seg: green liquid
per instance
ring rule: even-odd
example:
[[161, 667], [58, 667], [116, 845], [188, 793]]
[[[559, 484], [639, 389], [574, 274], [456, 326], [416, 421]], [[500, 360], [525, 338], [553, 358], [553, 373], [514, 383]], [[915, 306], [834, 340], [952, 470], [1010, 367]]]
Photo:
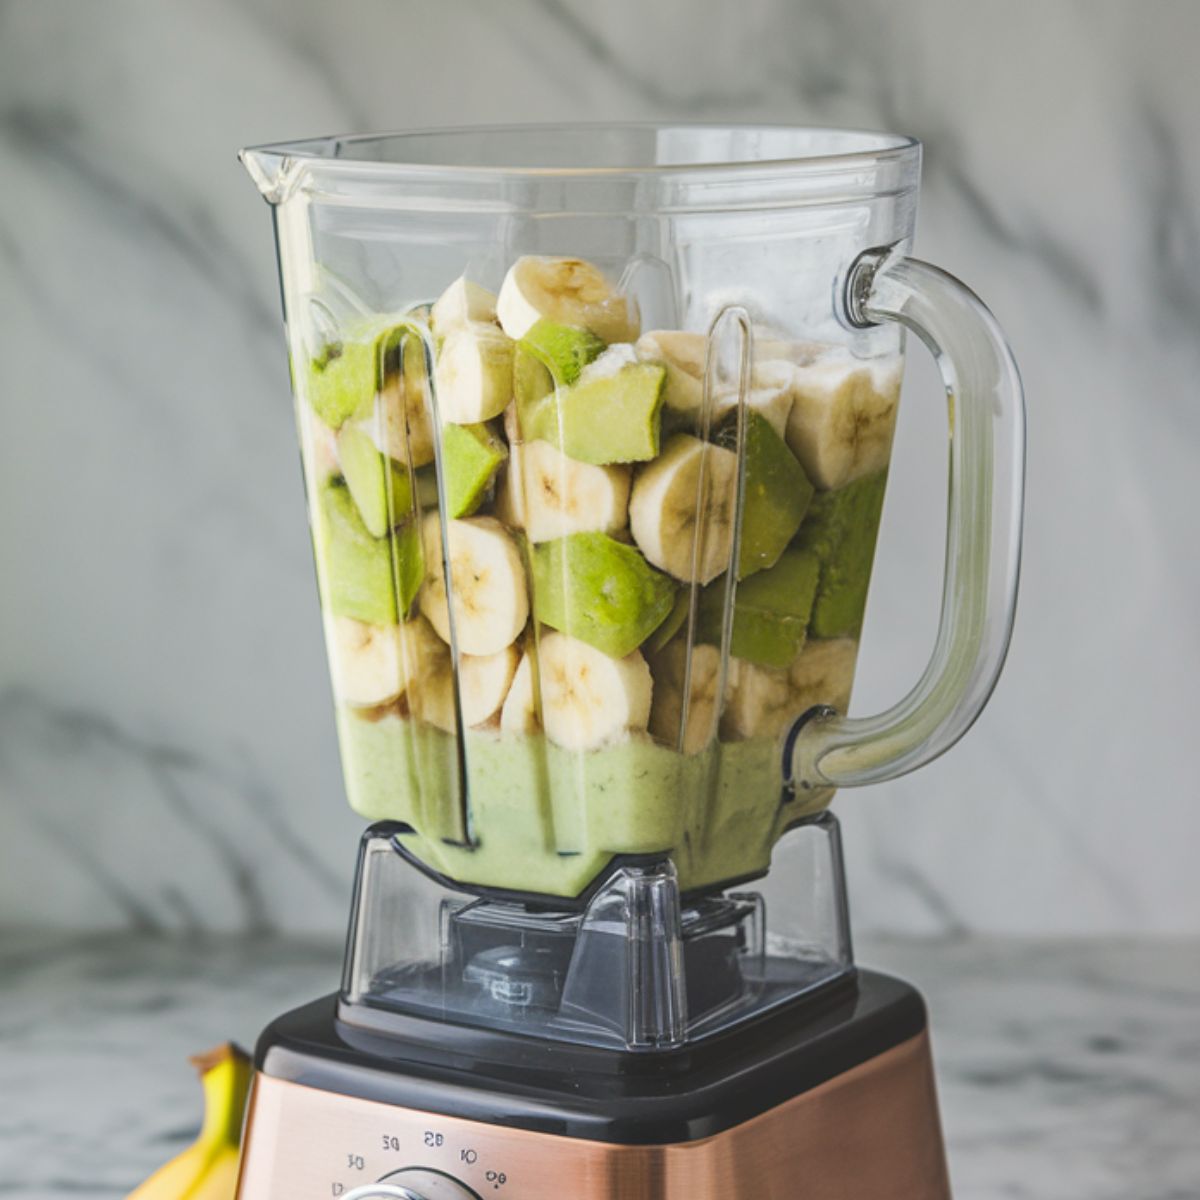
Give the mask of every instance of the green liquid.
[[773, 845], [785, 827], [800, 816], [826, 807], [830, 792], [781, 805], [781, 748], [777, 738], [711, 744], [704, 752], [687, 757], [639, 735], [587, 752], [563, 750], [542, 736], [469, 729], [463, 745], [471, 829], [464, 828], [454, 737], [393, 713], [371, 720], [343, 707], [337, 714], [347, 790], [352, 808], [368, 820], [399, 820], [417, 831], [401, 837], [407, 848], [428, 867], [464, 883], [570, 897], [582, 891], [615, 855], [670, 853], [685, 891], [766, 871]]

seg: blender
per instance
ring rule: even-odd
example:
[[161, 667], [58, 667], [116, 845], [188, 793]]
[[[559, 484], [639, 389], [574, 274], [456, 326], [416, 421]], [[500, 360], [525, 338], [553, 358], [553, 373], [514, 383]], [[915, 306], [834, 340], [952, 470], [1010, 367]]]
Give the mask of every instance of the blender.
[[[954, 744], [986, 704], [1008, 647], [1018, 575], [1023, 459], [1022, 395], [1014, 363], [993, 318], [966, 286], [910, 256], [921, 159], [916, 141], [877, 133], [764, 126], [623, 125], [485, 128], [326, 138], [247, 149], [241, 158], [273, 210], [306, 491], [347, 798], [365, 820], [341, 990], [274, 1021], [260, 1039], [238, 1191], [239, 1198], [660, 1200], [670, 1197], [944, 1198], [949, 1195], [923, 1001], [909, 984], [854, 965], [834, 792], [916, 770]], [[906, 328], [931, 348], [946, 384], [950, 437], [946, 568], [940, 625], [928, 668], [904, 698], [877, 716], [847, 716], [897, 413]]]

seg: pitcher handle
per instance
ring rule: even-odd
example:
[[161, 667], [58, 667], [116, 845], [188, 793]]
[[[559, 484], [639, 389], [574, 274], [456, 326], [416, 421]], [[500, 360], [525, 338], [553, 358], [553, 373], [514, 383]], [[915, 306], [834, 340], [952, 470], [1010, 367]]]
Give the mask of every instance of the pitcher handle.
[[949, 273], [885, 247], [860, 254], [847, 276], [844, 298], [846, 318], [857, 328], [895, 320], [915, 333], [931, 351], [943, 376], [949, 405], [949, 482], [947, 539], [940, 625], [930, 661], [916, 685], [899, 702], [877, 715], [851, 718], [823, 706], [809, 710], [792, 727], [785, 746], [784, 769], [787, 786], [800, 795], [816, 788], [861, 786], [895, 778], [925, 765], [953, 746], [974, 723], [993, 690], [1007, 652], [1014, 617], [1019, 573], [1024, 471], [1024, 408], [1021, 382], [1011, 351], [993, 315], [973, 292]]

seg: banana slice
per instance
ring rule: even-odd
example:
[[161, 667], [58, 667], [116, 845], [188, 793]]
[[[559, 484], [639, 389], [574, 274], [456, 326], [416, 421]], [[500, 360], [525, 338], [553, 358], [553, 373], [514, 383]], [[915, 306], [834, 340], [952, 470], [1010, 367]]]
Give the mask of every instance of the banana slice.
[[756, 737], [778, 737], [799, 712], [794, 703], [787, 669], [765, 667], [732, 657], [728, 674], [728, 693], [720, 724], [721, 736], [727, 740], [738, 740]]
[[[460, 655], [494, 655], [511, 644], [525, 627], [529, 612], [528, 588], [517, 543], [501, 522], [492, 517], [474, 517], [449, 521], [449, 554], [455, 630]], [[439, 515], [433, 512], [425, 517], [421, 527], [427, 574], [420, 593], [420, 607], [443, 642], [450, 642], [450, 618], [444, 578]]]
[[501, 709], [500, 727], [503, 732], [526, 734], [536, 733], [539, 727], [533, 681], [532, 660], [529, 654], [525, 654], [518, 665], [506, 698]]
[[691, 672], [687, 690], [689, 697], [686, 728], [680, 741], [683, 712], [684, 680], [689, 657], [686, 639], [677, 639], [651, 659], [651, 670], [654, 681], [653, 700], [648, 730], [659, 741], [673, 749], [680, 748], [687, 755], [699, 753], [712, 741], [717, 727], [720, 653], [717, 647], [704, 644], [693, 645], [691, 656]]
[[439, 413], [441, 420], [461, 424], [479, 423], [499, 415], [512, 398], [513, 342], [493, 325], [475, 322], [450, 331], [443, 340], [438, 353], [435, 376]]
[[423, 349], [412, 341], [405, 350], [403, 371], [390, 376], [376, 397], [373, 413], [360, 424], [370, 436], [378, 449], [403, 465], [418, 468], [434, 461], [435, 453], [428, 378], [425, 371]]
[[[746, 407], [761, 414], [781, 437], [785, 439], [794, 397], [790, 379], [781, 386], [752, 388], [746, 395]], [[734, 417], [738, 411], [739, 395], [737, 389], [718, 393], [714, 398], [712, 420], [713, 427], [725, 419]]]
[[306, 473], [311, 485], [320, 485], [341, 472], [337, 443], [337, 432], [314, 415], [306, 404], [299, 407], [301, 444]]
[[350, 705], [368, 707], [391, 703], [405, 691], [407, 675], [401, 644], [401, 625], [373, 625], [342, 616], [329, 616], [327, 620], [327, 646], [334, 692], [338, 701]]
[[490, 324], [496, 321], [496, 295], [461, 275], [446, 290], [433, 305], [430, 314], [430, 325], [437, 337], [442, 338], [454, 330], [464, 328], [475, 322]]
[[621, 659], [612, 658], [586, 644], [559, 632], [543, 636], [537, 645], [543, 719], [547, 736], [557, 744], [569, 749], [589, 749], [603, 744], [628, 731], [645, 730], [650, 715], [653, 684], [649, 667], [638, 650]]
[[843, 354], [829, 354], [809, 365], [795, 367], [793, 379], [794, 400], [785, 435], [789, 446], [819, 490], [835, 490], [854, 480], [885, 468], [889, 461], [897, 411], [901, 373], [899, 363], [867, 364]]
[[644, 333], [636, 345], [638, 356], [644, 361], [655, 361], [664, 364], [667, 373], [663, 396], [665, 406], [674, 412], [698, 419], [703, 399], [703, 381], [707, 349], [707, 337], [700, 333], [669, 330], [661, 330]]
[[[487, 723], [500, 709], [510, 689], [518, 663], [519, 652], [515, 646], [509, 646], [495, 654], [483, 656], [460, 655], [457, 677], [463, 726], [476, 727]], [[452, 734], [457, 731], [454, 697], [455, 676], [451, 666], [449, 649], [441, 643], [441, 658], [426, 657], [426, 672], [421, 679], [412, 683], [409, 692], [410, 709], [417, 718]]]
[[797, 716], [815, 705], [829, 705], [844, 714], [848, 710], [857, 660], [858, 644], [854, 638], [810, 639], [788, 672]]
[[504, 331], [510, 338], [521, 339], [540, 319], [586, 328], [607, 342], [630, 342], [637, 338], [638, 317], [633, 302], [615, 292], [605, 275], [594, 264], [575, 258], [527, 256], [518, 259], [505, 276], [497, 301], [497, 316]]
[[[524, 526], [530, 542], [538, 543], [580, 532], [614, 532], [626, 526], [631, 480], [629, 467], [597, 466], [572, 460], [546, 441], [534, 440], [521, 446], [520, 467], [523, 478], [523, 493], [520, 504], [524, 511]], [[505, 503], [513, 516], [517, 505], [509, 497]]]
[[[650, 562], [681, 581], [707, 584], [728, 567], [731, 552], [736, 494], [737, 456], [731, 451], [686, 434], [677, 434], [668, 441], [661, 455], [638, 473], [632, 488], [629, 505], [630, 528], [637, 545]], [[702, 461], [706, 458], [703, 495], [698, 494]], [[693, 544], [698, 537], [700, 544], [693, 564]]]

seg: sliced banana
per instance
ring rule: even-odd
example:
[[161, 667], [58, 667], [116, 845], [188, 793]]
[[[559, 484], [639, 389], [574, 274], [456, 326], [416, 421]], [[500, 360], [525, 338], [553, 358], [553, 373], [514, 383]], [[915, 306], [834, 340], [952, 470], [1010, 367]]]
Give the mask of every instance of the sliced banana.
[[[737, 454], [687, 434], [677, 434], [668, 441], [660, 456], [639, 471], [632, 488], [629, 505], [630, 526], [635, 542], [650, 562], [681, 581], [708, 583], [728, 567], [731, 553], [736, 492]], [[705, 459], [703, 495], [699, 492], [702, 463]]]
[[543, 720], [547, 737], [564, 748], [581, 750], [597, 747], [630, 731], [645, 730], [650, 716], [653, 684], [649, 667], [639, 651], [617, 660], [584, 643], [561, 633], [551, 633], [539, 638], [538, 658]]
[[[760, 413], [783, 439], [786, 434], [789, 418], [793, 405], [793, 392], [789, 381], [781, 386], [773, 387], [756, 387], [747, 392], [745, 401], [747, 409]], [[712, 420], [712, 426], [738, 412], [739, 392], [735, 389], [718, 393], [714, 398]]]
[[813, 483], [820, 489], [833, 490], [888, 466], [897, 412], [900, 382], [900, 363], [867, 364], [843, 354], [829, 354], [809, 365], [795, 367], [793, 387], [794, 400], [786, 431], [786, 440]]
[[727, 740], [739, 740], [757, 737], [777, 737], [786, 729], [797, 712], [794, 703], [787, 669], [763, 667], [734, 657], [730, 662], [726, 702], [721, 716], [720, 729], [722, 737]]
[[538, 320], [545, 319], [561, 324], [587, 328], [607, 342], [630, 342], [637, 338], [638, 319], [634, 303], [616, 292], [602, 271], [593, 264], [577, 258], [526, 256], [516, 261], [505, 276], [497, 301], [497, 317], [506, 334], [513, 339], [521, 339]]
[[534, 440], [521, 445], [519, 457], [524, 489], [521, 498], [516, 504], [510, 495], [505, 502], [507, 510], [514, 516], [518, 507], [524, 511], [524, 527], [531, 542], [538, 543], [580, 532], [615, 532], [626, 526], [631, 482], [630, 468], [621, 466], [597, 466], [570, 459], [547, 441]]
[[666, 368], [666, 379], [663, 396], [665, 406], [674, 412], [697, 418], [703, 403], [703, 385], [707, 348], [707, 337], [700, 333], [668, 330], [646, 332], [638, 341], [636, 348], [641, 360], [661, 362]]
[[[460, 655], [457, 677], [463, 726], [476, 727], [487, 723], [500, 709], [510, 689], [518, 663], [519, 652], [515, 646], [509, 646], [495, 654], [483, 656]], [[410, 709], [417, 718], [450, 733], [457, 731], [454, 697], [455, 675], [451, 667], [449, 648], [441, 643], [442, 659], [435, 661], [427, 659], [427, 672], [420, 680], [412, 683], [409, 690]]]
[[438, 353], [435, 376], [439, 414], [442, 420], [460, 424], [472, 424], [488, 420], [500, 414], [512, 398], [513, 342], [494, 325], [472, 322], [449, 332], [442, 342]]
[[337, 432], [318, 418], [306, 404], [299, 407], [300, 419], [300, 435], [306, 473], [311, 485], [324, 482], [341, 471], [337, 445]]
[[670, 643], [651, 659], [651, 670], [654, 681], [653, 701], [648, 731], [658, 740], [672, 749], [681, 748], [683, 753], [690, 755], [698, 753], [708, 746], [715, 734], [717, 726], [720, 653], [717, 647], [699, 643], [692, 647], [690, 678], [687, 685], [688, 705], [686, 724], [681, 741], [685, 676], [689, 658], [686, 640], [681, 638]]
[[370, 707], [390, 703], [405, 692], [407, 676], [401, 645], [401, 625], [384, 626], [368, 624], [346, 617], [329, 615], [327, 619], [327, 644], [332, 681], [337, 701], [354, 706]]
[[454, 330], [464, 328], [475, 322], [492, 323], [496, 321], [496, 295], [461, 275], [445, 291], [434, 304], [430, 312], [430, 324], [436, 336], [442, 338]]
[[529, 654], [525, 654], [518, 665], [501, 710], [500, 727], [503, 732], [526, 734], [536, 733], [539, 727], [532, 669], [532, 660]]
[[815, 705], [829, 705], [842, 714], [848, 711], [857, 660], [858, 642], [852, 638], [809, 639], [790, 669], [790, 681], [797, 716]]
[[[494, 655], [511, 644], [524, 628], [529, 614], [528, 590], [520, 554], [514, 538], [500, 521], [493, 517], [473, 517], [448, 521], [449, 557], [455, 631], [460, 655]], [[425, 517], [421, 527], [427, 575], [420, 592], [420, 607], [443, 642], [450, 642], [450, 617], [444, 578], [439, 514], [433, 512]]]
[[424, 366], [424, 355], [421, 346], [410, 344], [404, 354], [404, 370], [389, 377], [376, 397], [373, 414], [360, 423], [379, 450], [405, 466], [411, 465], [415, 469], [433, 462], [435, 455], [429, 386]]

